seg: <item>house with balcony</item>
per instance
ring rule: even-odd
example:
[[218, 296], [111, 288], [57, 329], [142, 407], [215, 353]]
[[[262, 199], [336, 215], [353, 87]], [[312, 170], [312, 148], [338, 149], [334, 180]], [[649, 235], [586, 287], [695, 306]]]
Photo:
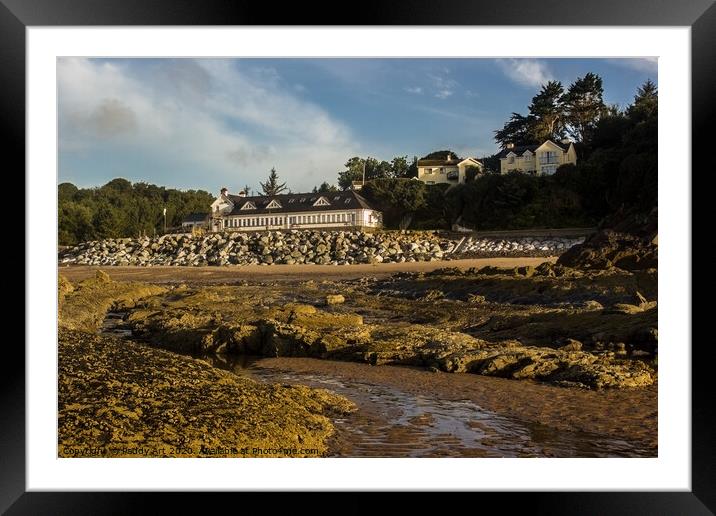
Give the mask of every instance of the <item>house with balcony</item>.
[[534, 175], [552, 175], [560, 165], [577, 163], [577, 156], [574, 143], [565, 140], [558, 143], [548, 140], [539, 145], [515, 146], [509, 143], [498, 155], [500, 162], [500, 172], [504, 174], [514, 171], [522, 172]]
[[354, 190], [348, 190], [321, 194], [311, 193], [282, 194], [270, 196], [246, 196], [243, 191], [236, 195], [223, 188], [218, 196], [211, 205], [210, 226], [212, 232], [227, 231], [264, 231], [306, 229], [374, 229], [382, 226], [382, 213], [372, 208], [367, 201]]
[[418, 160], [418, 179], [429, 185], [438, 183], [457, 184], [465, 183], [468, 175], [467, 171], [472, 167], [476, 169], [476, 173], [482, 173], [483, 169], [482, 163], [474, 158], [460, 158], [448, 152], [445, 159], [424, 159]]

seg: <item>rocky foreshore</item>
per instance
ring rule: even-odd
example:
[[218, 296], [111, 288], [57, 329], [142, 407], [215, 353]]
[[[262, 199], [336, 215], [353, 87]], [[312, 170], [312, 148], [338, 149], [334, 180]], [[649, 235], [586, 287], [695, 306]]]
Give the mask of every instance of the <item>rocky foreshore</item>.
[[458, 250], [460, 257], [516, 256], [552, 256], [559, 255], [574, 246], [584, 242], [585, 237], [521, 237], [508, 239], [504, 238], [479, 238], [467, 237]]
[[578, 238], [534, 237], [507, 239], [473, 239], [455, 240], [441, 237], [435, 232], [381, 232], [375, 233], [336, 231], [293, 231], [265, 233], [220, 233], [199, 237], [188, 235], [166, 235], [156, 238], [128, 238], [86, 242], [63, 250], [58, 255], [59, 263], [69, 265], [116, 266], [180, 266], [284, 264], [327, 264], [340, 265], [390, 262], [395, 263], [443, 260], [477, 254], [503, 256], [514, 255], [558, 255], [584, 239]]

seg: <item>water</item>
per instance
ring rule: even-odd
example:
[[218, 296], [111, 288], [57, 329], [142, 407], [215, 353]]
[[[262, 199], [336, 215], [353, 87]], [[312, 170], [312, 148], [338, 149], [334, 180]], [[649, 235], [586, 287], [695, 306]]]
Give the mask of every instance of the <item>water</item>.
[[[271, 383], [292, 383], [327, 389], [350, 398], [360, 409], [349, 416], [333, 420], [338, 431], [330, 446], [332, 456], [367, 457], [623, 457], [654, 456], [653, 450], [642, 449], [630, 442], [589, 433], [557, 430], [544, 425], [529, 423], [486, 410], [470, 400], [448, 400], [427, 394], [416, 395], [390, 385], [352, 380], [341, 374], [341, 369], [354, 368], [355, 364], [333, 362], [332, 369], [336, 374], [308, 373], [271, 367], [271, 359], [207, 355], [198, 357], [216, 367], [231, 371], [236, 374]], [[316, 359], [295, 359], [309, 362]]]
[[[295, 371], [273, 367], [270, 359], [208, 354], [194, 357], [205, 361], [211, 365], [259, 381], [274, 383], [290, 383], [328, 389], [344, 396], [359, 406], [357, 411], [347, 416], [334, 419], [336, 433], [330, 443], [330, 455], [338, 457], [646, 457], [655, 455], [654, 450], [642, 448], [634, 443], [591, 433], [559, 430], [543, 425], [530, 423], [487, 410], [470, 400], [450, 400], [428, 393], [416, 394], [386, 383], [362, 381], [351, 378], [348, 369], [355, 371], [356, 364], [333, 362], [329, 373]], [[102, 332], [127, 338], [132, 333], [122, 326], [122, 314], [109, 313]], [[283, 364], [288, 360], [312, 361], [317, 359], [281, 359]]]

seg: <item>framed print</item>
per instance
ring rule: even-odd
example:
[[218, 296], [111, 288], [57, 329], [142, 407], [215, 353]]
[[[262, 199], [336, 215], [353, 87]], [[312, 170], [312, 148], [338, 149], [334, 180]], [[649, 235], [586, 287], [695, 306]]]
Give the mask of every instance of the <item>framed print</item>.
[[110, 491], [467, 491], [510, 499], [550, 514], [651, 512], [709, 514], [716, 504], [713, 483], [712, 405], [707, 398], [705, 348], [691, 336], [691, 169], [706, 169], [703, 148], [713, 108], [716, 12], [713, 2], [572, 4], [519, 2], [498, 10], [478, 2], [364, 4], [349, 24], [312, 8], [271, 10], [253, 4], [166, 2], [152, 4], [68, 2], [60, 9], [51, 2], [1, 0], [4, 123], [8, 128], [7, 148], [25, 167], [26, 291], [26, 357], [6, 375], [1, 507], [10, 513], [130, 510], [140, 497]]

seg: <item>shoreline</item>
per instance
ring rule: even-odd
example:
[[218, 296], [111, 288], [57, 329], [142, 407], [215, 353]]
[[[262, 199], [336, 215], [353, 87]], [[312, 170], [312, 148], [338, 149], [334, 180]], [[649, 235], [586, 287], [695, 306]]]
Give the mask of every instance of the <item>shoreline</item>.
[[306, 275], [322, 279], [354, 279], [367, 276], [375, 277], [388, 276], [400, 272], [430, 272], [437, 269], [453, 267], [463, 270], [488, 266], [507, 268], [527, 266], [536, 266], [544, 262], [556, 263], [557, 256], [546, 257], [496, 257], [400, 263], [337, 265], [298, 264], [206, 266], [90, 266], [82, 265], [58, 266], [58, 272], [74, 283], [94, 276], [98, 270], [108, 271], [116, 281], [142, 281], [156, 283], [172, 283], [188, 281], [202, 283], [224, 282], [240, 279], [308, 279]]

